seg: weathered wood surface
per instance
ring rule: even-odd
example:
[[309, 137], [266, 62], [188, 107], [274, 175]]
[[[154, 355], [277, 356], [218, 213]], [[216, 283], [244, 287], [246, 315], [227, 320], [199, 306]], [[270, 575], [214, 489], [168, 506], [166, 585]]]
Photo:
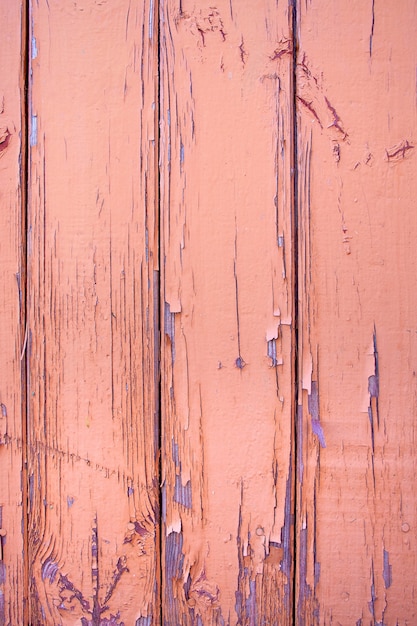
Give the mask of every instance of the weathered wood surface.
[[[417, 377], [416, 276], [416, 89], [415, 0], [398, 3], [259, 0], [249, 3], [178, 0], [30, 0], [28, 28], [22, 2], [4, 2], [0, 9], [0, 27], [3, 37], [0, 92], [1, 360], [0, 403], [0, 526], [7, 534], [0, 539], [0, 625], [37, 624], [168, 626], [303, 625], [409, 626], [417, 621], [415, 585], [417, 508], [414, 490]], [[28, 112], [24, 98], [26, 51], [29, 55]], [[161, 537], [159, 531], [159, 498], [163, 504]]]
[[417, 517], [415, 488], [417, 407], [416, 402], [417, 306], [415, 242], [417, 237], [416, 118], [416, 80], [417, 50], [415, 34], [416, 2], [300, 2], [298, 6], [297, 107], [299, 218], [299, 271], [298, 275], [300, 400], [302, 406], [297, 439], [298, 457], [297, 624], [341, 624], [403, 626], [417, 622], [415, 575], [417, 568], [416, 533]]
[[43, 0], [31, 3], [30, 159], [28, 246], [29, 479], [30, 483], [29, 551], [31, 618], [32, 624], [134, 624], [142, 626], [159, 623], [158, 541], [157, 414], [155, 355], [157, 337], [155, 273], [157, 268], [156, 223], [157, 138], [155, 123], [157, 39], [155, 35], [155, 10], [152, 2], [118, 0], [117, 8], [106, 2]]
[[24, 423], [22, 419], [22, 406], [24, 402], [24, 387], [22, 383], [21, 355], [24, 342], [25, 310], [24, 225], [22, 221], [22, 206], [24, 202], [24, 152], [25, 130], [22, 126], [25, 114], [22, 59], [25, 43], [25, 15], [22, 2], [0, 3], [0, 30], [2, 42], [0, 84], [0, 298], [1, 305], [0, 330], [1, 375], [0, 380], [0, 521], [0, 580], [0, 625], [23, 623], [25, 587], [23, 560], [23, 539], [22, 528], [24, 516], [22, 485], [24, 478], [22, 474]]
[[161, 297], [164, 308], [162, 368], [163, 625], [288, 624], [292, 621], [292, 493], [293, 337], [292, 180], [291, 176], [293, 106], [291, 13], [287, 4], [266, 0], [254, 3], [173, 1], [161, 1], [160, 47], [161, 187]]

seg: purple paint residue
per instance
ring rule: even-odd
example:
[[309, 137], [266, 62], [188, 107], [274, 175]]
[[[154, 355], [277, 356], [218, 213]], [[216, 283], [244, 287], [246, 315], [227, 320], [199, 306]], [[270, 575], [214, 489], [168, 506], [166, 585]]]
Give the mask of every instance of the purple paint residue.
[[378, 398], [379, 396], [379, 376], [375, 374], [368, 377], [368, 390], [371, 397]]
[[169, 303], [165, 302], [164, 313], [164, 327], [165, 333], [169, 338], [171, 342], [171, 346], [172, 364], [175, 360], [175, 314], [171, 312]]
[[389, 562], [389, 552], [384, 549], [383, 554], [383, 577], [386, 590], [387, 589], [391, 586], [392, 582], [392, 567]]
[[[0, 562], [0, 585], [1, 585], [5, 584], [6, 580], [6, 567], [4, 563], [2, 562]], [[2, 623], [0, 620], [0, 624]], [[0, 614], [1, 616], [1, 612]]]
[[312, 418], [318, 421], [320, 420], [319, 411], [319, 402], [318, 385], [316, 381], [311, 381], [311, 394], [308, 395], [308, 411]]
[[325, 439], [324, 435], [323, 430], [319, 421], [319, 420], [312, 418], [311, 423], [312, 421], [312, 430], [314, 434], [318, 437], [319, 441], [321, 447], [324, 448], [326, 447]]
[[312, 425], [312, 430], [314, 434], [318, 437], [319, 441], [321, 447], [325, 448], [326, 446], [324, 435], [322, 427], [320, 423], [319, 404], [319, 400], [318, 385], [316, 381], [311, 381], [311, 394], [308, 395], [308, 411], [311, 417]]
[[[125, 626], [125, 622], [119, 622], [120, 616], [119, 612], [115, 615], [112, 615], [108, 618], [100, 618], [98, 624], [100, 626]], [[88, 620], [82, 616], [81, 621], [82, 626], [94, 626], [98, 623], [95, 619], [91, 620]]]
[[246, 364], [242, 357], [240, 356], [238, 356], [235, 361], [235, 364], [238, 369], [242, 369], [244, 368]]
[[54, 583], [57, 574], [59, 569], [56, 563], [52, 559], [48, 558], [43, 564], [41, 570], [41, 577], [44, 582], [47, 578], [51, 584]]
[[189, 509], [193, 508], [192, 507], [192, 497], [191, 480], [188, 480], [184, 486], [182, 483], [181, 476], [176, 474], [175, 480], [174, 497], [174, 501], [180, 504]]
[[271, 359], [271, 363], [272, 367], [276, 367], [278, 364], [277, 356], [276, 341], [277, 340], [273, 339], [267, 342], [267, 356]]
[[301, 529], [300, 533], [299, 542], [300, 549], [299, 554], [299, 569], [298, 580], [299, 584], [298, 607], [298, 612], [300, 617], [303, 615], [307, 600], [311, 595], [311, 589], [307, 582], [307, 527]]
[[246, 608], [246, 619], [249, 618], [249, 622], [245, 622], [252, 626], [257, 626], [258, 623], [257, 618], [256, 592], [256, 580], [250, 580], [249, 585], [249, 596], [245, 602]]
[[176, 444], [173, 438], [172, 440], [172, 459], [174, 463], [176, 468], [180, 467], [179, 452], [179, 447], [177, 443]]
[[139, 535], [143, 537], [144, 536], [148, 533], [147, 532], [146, 528], [142, 526], [139, 522], [134, 522], [135, 532]]
[[169, 624], [181, 624], [183, 621], [181, 602], [177, 594], [177, 581], [183, 580], [183, 571], [184, 555], [182, 550], [183, 544], [183, 540], [182, 533], [172, 532], [166, 537], [165, 560], [165, 605], [167, 608], [167, 614], [163, 622], [164, 626], [169, 626]]
[[319, 583], [321, 570], [321, 566], [320, 562], [315, 562], [314, 565], [314, 584], [315, 586]]
[[301, 403], [297, 407], [297, 434], [298, 438], [297, 453], [297, 471], [298, 475], [297, 478], [301, 486], [303, 483], [303, 473], [304, 469], [303, 458], [303, 407]]

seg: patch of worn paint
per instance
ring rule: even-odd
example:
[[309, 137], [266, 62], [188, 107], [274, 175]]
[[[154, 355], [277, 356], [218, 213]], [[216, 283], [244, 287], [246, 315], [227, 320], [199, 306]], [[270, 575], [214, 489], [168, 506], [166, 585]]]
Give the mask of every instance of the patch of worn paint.
[[180, 468], [181, 467], [179, 457], [179, 447], [177, 443], [172, 438], [172, 459], [174, 463], [176, 468]]
[[276, 339], [272, 339], [267, 342], [267, 354], [270, 359], [271, 357], [271, 363], [272, 367], [276, 367], [278, 365], [277, 354], [276, 343]]
[[370, 423], [371, 433], [372, 457], [372, 469], [374, 488], [375, 486], [374, 453], [375, 451], [375, 423], [379, 429], [379, 363], [377, 345], [376, 329], [374, 325], [373, 338], [374, 371], [374, 373], [368, 377], [368, 386], [369, 398], [368, 415]]
[[171, 347], [172, 363], [176, 362], [175, 361], [175, 314], [171, 312], [170, 304], [165, 301], [164, 314], [164, 329], [165, 333], [169, 338], [171, 343]]
[[368, 377], [368, 388], [370, 395], [371, 398], [378, 398], [379, 396], [379, 380], [377, 376], [376, 375], [372, 375]]
[[1, 406], [1, 411], [2, 417], [7, 417], [7, 409], [5, 404], [3, 403], [1, 403], [0, 408]]
[[181, 475], [176, 475], [175, 480], [174, 495], [173, 500], [180, 504], [189, 509], [193, 508], [192, 507], [192, 497], [191, 480], [188, 480], [185, 485], [182, 484]]
[[319, 404], [318, 385], [316, 381], [311, 381], [311, 392], [308, 396], [308, 411], [311, 417], [312, 430], [314, 434], [318, 437], [321, 447], [325, 448], [326, 446], [325, 439], [322, 427], [320, 423]]
[[4, 562], [1, 561], [0, 564], [0, 585], [1, 585], [5, 584], [6, 580], [6, 570], [7, 572]]
[[31, 54], [32, 60], [36, 58], [38, 56], [38, 52], [36, 38], [34, 37], [32, 37], [31, 46]]
[[391, 586], [392, 582], [392, 565], [390, 565], [389, 560], [389, 552], [384, 549], [383, 552], [383, 577], [386, 590], [387, 589]]
[[154, 19], [154, 4], [153, 0], [150, 0], [149, 15], [149, 38], [152, 42], [153, 37], [153, 33], [154, 25], [153, 27]]
[[153, 619], [152, 616], [147, 616], [149, 617], [141, 617], [135, 621], [135, 626], [151, 626], [152, 624]]
[[172, 532], [167, 535], [165, 546], [165, 606], [167, 610], [164, 617], [164, 626], [168, 626], [171, 624], [181, 624], [185, 622], [181, 609], [181, 598], [178, 597], [178, 588], [177, 581], [182, 581], [183, 577], [183, 573], [184, 555], [182, 550], [183, 546], [183, 538], [182, 533]]
[[250, 580], [249, 585], [249, 595], [247, 598], [245, 603], [246, 607], [246, 616], [247, 622], [251, 626], [256, 626], [258, 623], [257, 607], [256, 596], [256, 580]]
[[321, 570], [321, 563], [316, 561], [314, 564], [314, 584], [315, 586], [319, 583]]
[[74, 503], [75, 500], [74, 497], [68, 496], [67, 499], [67, 504], [68, 508], [71, 508]]
[[37, 145], [38, 127], [38, 119], [37, 115], [33, 114], [32, 114], [31, 118], [30, 139], [30, 146], [32, 147]]
[[372, 560], [371, 575], [371, 590], [370, 588], [371, 595], [371, 599], [368, 603], [368, 607], [370, 612], [372, 614], [374, 621], [375, 619], [375, 602], [377, 598], [376, 595], [375, 586], [374, 565]]
[[304, 464], [303, 461], [303, 407], [300, 403], [297, 407], [297, 422], [296, 426], [297, 452], [297, 479], [300, 485], [304, 484], [303, 483]]
[[386, 150], [386, 157], [387, 161], [395, 161], [404, 159], [409, 151], [414, 149], [414, 145], [410, 144], [408, 140], [406, 140]]
[[52, 585], [55, 580], [59, 570], [58, 566], [53, 559], [49, 558], [42, 564], [41, 571], [41, 577], [44, 582], [47, 578]]
[[301, 529], [299, 537], [299, 589], [298, 606], [299, 624], [303, 623], [302, 620], [304, 616], [306, 600], [311, 596], [311, 590], [307, 582], [307, 525], [306, 527]]
[[[243, 484], [241, 487], [241, 501], [239, 507], [239, 511], [238, 526], [236, 538], [238, 558], [238, 584], [235, 593], [235, 610], [238, 617], [238, 624], [246, 624], [245, 613], [246, 606], [244, 600], [244, 591], [247, 587], [247, 583], [249, 575], [248, 569], [244, 564], [244, 553], [243, 555], [244, 548], [241, 534], [242, 530], [242, 510]], [[248, 551], [250, 548], [250, 542], [248, 538]]]
[[165, 483], [163, 483], [161, 489], [161, 518], [164, 523], [166, 522], [167, 502], [166, 491], [166, 487]]
[[284, 526], [282, 530], [283, 558], [281, 568], [286, 577], [287, 581], [284, 588], [285, 598], [285, 607], [288, 615], [290, 615], [291, 608], [292, 588], [292, 573], [293, 553], [292, 530], [294, 523], [294, 516], [292, 508], [292, 459], [290, 454], [289, 465], [289, 472], [286, 487], [286, 493], [284, 509]]

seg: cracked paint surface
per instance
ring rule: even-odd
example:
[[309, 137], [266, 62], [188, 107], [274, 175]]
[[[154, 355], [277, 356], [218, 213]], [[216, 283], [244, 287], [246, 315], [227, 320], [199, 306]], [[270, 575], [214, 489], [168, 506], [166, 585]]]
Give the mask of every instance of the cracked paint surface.
[[417, 332], [416, 323], [416, 91], [415, 0], [399, 3], [258, 0], [254, 3], [154, 0], [33, 0], [5, 4], [0, 10], [4, 46], [0, 90], [1, 361], [0, 398], [0, 487], [0, 624], [77, 624], [81, 626], [227, 626], [355, 624], [359, 626], [405, 626], [416, 622], [416, 464]]
[[290, 379], [293, 374], [292, 197], [292, 89], [291, 6], [267, 1], [250, 10], [236, 2], [194, 3], [161, 2], [161, 94], [160, 176], [161, 192], [162, 297], [168, 304], [163, 345], [162, 454], [162, 481], [164, 486], [163, 547], [164, 623], [201, 624], [290, 624], [292, 617], [293, 527], [292, 434], [293, 390]]
[[[415, 159], [416, 122], [415, 75], [417, 56], [410, 16], [415, 14], [416, 2], [403, 3], [399, 12], [395, 6], [373, 0], [349, 3], [298, 2], [297, 9], [297, 104], [298, 208], [299, 396], [297, 486], [298, 519], [296, 524], [298, 624], [402, 625], [412, 623], [417, 614], [415, 595], [409, 576], [416, 568], [415, 540], [407, 531], [417, 524], [415, 498], [411, 488], [416, 470], [416, 341], [415, 314], [417, 303], [414, 281], [416, 262], [413, 243], [417, 231]], [[387, 36], [388, 23], [395, 26]], [[403, 90], [409, 80], [413, 88]]]
[[159, 492], [157, 474], [158, 417], [156, 356], [158, 348], [158, 279], [156, 192], [157, 154], [155, 119], [157, 53], [150, 24], [155, 23], [153, 3], [120, 1], [115, 11], [107, 2], [49, 2], [30, 2], [31, 41], [36, 41], [36, 53], [30, 61], [29, 105], [31, 110], [28, 233], [28, 399], [29, 547], [30, 623], [87, 625], [158, 624], [159, 604], [158, 556]]

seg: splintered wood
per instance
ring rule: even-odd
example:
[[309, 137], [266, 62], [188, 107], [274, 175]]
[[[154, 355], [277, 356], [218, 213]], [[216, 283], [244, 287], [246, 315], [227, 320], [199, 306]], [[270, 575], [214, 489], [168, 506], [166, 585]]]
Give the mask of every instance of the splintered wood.
[[250, 7], [225, 1], [216, 4], [166, 1], [161, 3], [161, 82], [160, 105], [161, 127], [161, 244], [163, 261], [161, 296], [165, 312], [162, 346], [162, 388], [163, 606], [164, 624], [291, 624], [292, 612], [293, 543], [292, 539], [293, 447], [293, 318], [294, 314], [292, 240], [292, 54], [291, 11], [271, 0]]

